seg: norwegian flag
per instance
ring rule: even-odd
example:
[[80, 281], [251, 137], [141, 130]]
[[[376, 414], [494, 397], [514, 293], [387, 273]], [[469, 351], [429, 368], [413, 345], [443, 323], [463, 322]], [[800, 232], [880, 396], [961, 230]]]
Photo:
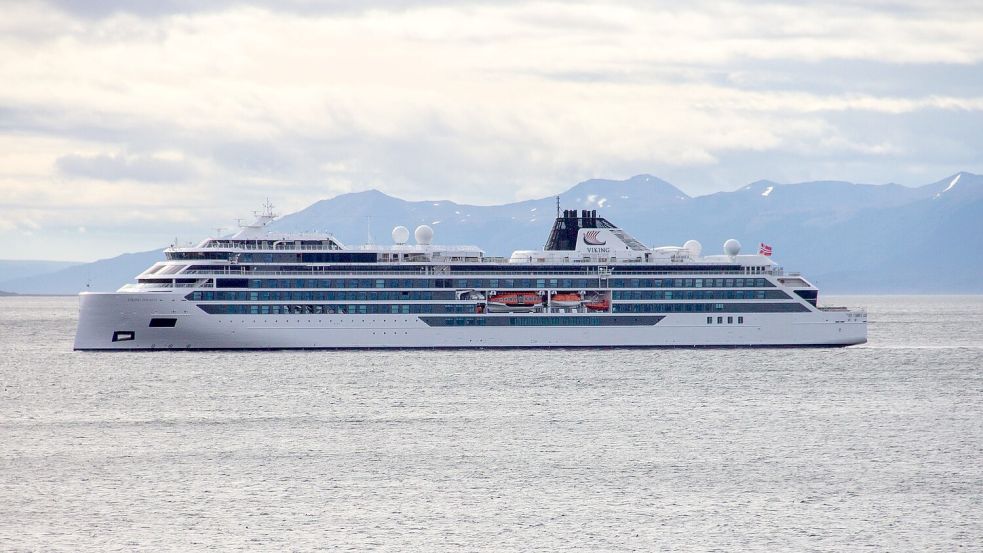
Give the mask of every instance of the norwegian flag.
[[772, 254], [772, 247], [769, 245], [764, 243], [760, 243], [759, 248], [759, 255], [769, 256], [773, 255]]

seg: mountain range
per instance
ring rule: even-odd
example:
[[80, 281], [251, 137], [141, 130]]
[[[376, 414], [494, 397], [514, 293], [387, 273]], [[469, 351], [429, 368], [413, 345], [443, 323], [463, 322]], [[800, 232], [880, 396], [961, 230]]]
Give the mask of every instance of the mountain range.
[[[639, 175], [626, 180], [591, 179], [558, 194], [562, 209], [593, 209], [650, 246], [679, 245], [690, 238], [702, 241], [705, 253], [718, 253], [724, 240], [736, 237], [744, 246], [744, 252], [756, 252], [760, 241], [772, 245], [775, 260], [791, 271], [800, 271], [827, 293], [983, 293], [983, 252], [973, 240], [983, 238], [983, 176], [961, 172], [924, 186], [910, 187], [895, 184], [873, 185], [834, 181], [822, 181], [788, 184], [760, 180], [732, 191], [692, 197], [670, 183], [650, 175]], [[558, 210], [556, 196], [493, 206], [475, 206], [446, 201], [406, 201], [373, 189], [322, 200], [273, 222], [271, 229], [287, 231], [328, 230], [349, 246], [366, 243], [371, 235], [377, 243], [390, 244], [389, 232], [394, 226], [428, 224], [435, 230], [435, 243], [476, 244], [490, 255], [508, 255], [512, 250], [541, 248]], [[66, 268], [49, 273], [5, 280], [0, 276], [0, 290], [24, 293], [74, 293], [80, 290], [111, 290], [119, 287], [163, 255], [159, 249]]]

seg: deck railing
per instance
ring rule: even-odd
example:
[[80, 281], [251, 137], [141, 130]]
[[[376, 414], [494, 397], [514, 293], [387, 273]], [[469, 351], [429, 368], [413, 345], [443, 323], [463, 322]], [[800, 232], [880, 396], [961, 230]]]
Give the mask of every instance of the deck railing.
[[387, 275], [393, 278], [420, 276], [434, 276], [444, 278], [453, 278], [461, 276], [478, 276], [507, 275], [501, 278], [512, 276], [536, 276], [540, 278], [549, 278], [555, 275], [613, 278], [655, 276], [655, 275], [684, 277], [691, 276], [722, 275], [745, 276], [762, 276], [772, 274], [768, 272], [753, 272], [749, 270], [687, 271], [658, 271], [602, 272], [597, 270], [543, 271], [462, 271], [458, 270], [442, 272], [433, 268], [425, 267], [417, 271], [346, 271], [342, 270], [320, 271], [309, 270], [295, 271], [277, 271], [249, 270], [245, 267], [225, 267], [214, 270], [187, 270], [175, 276], [180, 278], [188, 275], [217, 276], [227, 275], [244, 276], [293, 276], [297, 277], [316, 276], [374, 276]]

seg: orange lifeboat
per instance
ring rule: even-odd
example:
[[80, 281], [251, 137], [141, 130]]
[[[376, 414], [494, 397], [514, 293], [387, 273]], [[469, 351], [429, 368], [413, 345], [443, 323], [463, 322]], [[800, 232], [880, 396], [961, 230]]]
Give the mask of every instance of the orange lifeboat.
[[578, 308], [582, 301], [581, 295], [574, 293], [557, 293], [551, 296], [550, 305], [554, 307], [563, 308]]
[[543, 299], [539, 294], [532, 292], [509, 292], [494, 295], [488, 298], [487, 303], [487, 310], [490, 312], [530, 312], [543, 306]]
[[606, 299], [597, 299], [584, 304], [589, 311], [609, 311], [610, 307], [610, 301]]

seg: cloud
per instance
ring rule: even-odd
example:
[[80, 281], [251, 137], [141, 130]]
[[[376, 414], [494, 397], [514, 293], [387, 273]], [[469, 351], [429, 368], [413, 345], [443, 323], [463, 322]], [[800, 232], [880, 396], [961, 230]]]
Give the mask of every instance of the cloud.
[[72, 154], [59, 157], [55, 163], [60, 173], [70, 177], [79, 177], [107, 181], [116, 181], [127, 180], [149, 182], [165, 182], [182, 181], [194, 176], [195, 172], [191, 164], [181, 159], [170, 159], [144, 155], [130, 156], [119, 154], [106, 154], [90, 156]]
[[132, 2], [128, 1], [12, 3], [0, 26], [0, 160], [1, 218], [32, 209], [46, 231], [60, 221], [87, 228], [86, 239], [144, 218], [149, 229], [183, 225], [203, 231], [248, 212], [269, 195], [285, 212], [341, 192], [376, 188], [409, 198], [491, 203], [549, 195], [587, 178], [656, 173], [696, 195], [763, 178], [794, 181], [822, 178], [920, 183], [927, 173], [981, 169], [977, 153], [983, 149], [983, 17], [971, 3], [717, 2], [514, 2], [372, 1], [368, 3], [248, 0]]
[[68, 0], [48, 0], [44, 3], [72, 16], [90, 19], [101, 19], [123, 14], [138, 16], [144, 18], [157, 18], [182, 14], [211, 13], [242, 7], [260, 7], [272, 10], [303, 15], [316, 15], [354, 13], [382, 9], [405, 9], [413, 7], [446, 3], [439, 0], [364, 0], [360, 2], [351, 2], [343, 0], [212, 0], [205, 2], [190, 0], [156, 0], [152, 2], [135, 2], [128, 0], [87, 0], [83, 2]]

